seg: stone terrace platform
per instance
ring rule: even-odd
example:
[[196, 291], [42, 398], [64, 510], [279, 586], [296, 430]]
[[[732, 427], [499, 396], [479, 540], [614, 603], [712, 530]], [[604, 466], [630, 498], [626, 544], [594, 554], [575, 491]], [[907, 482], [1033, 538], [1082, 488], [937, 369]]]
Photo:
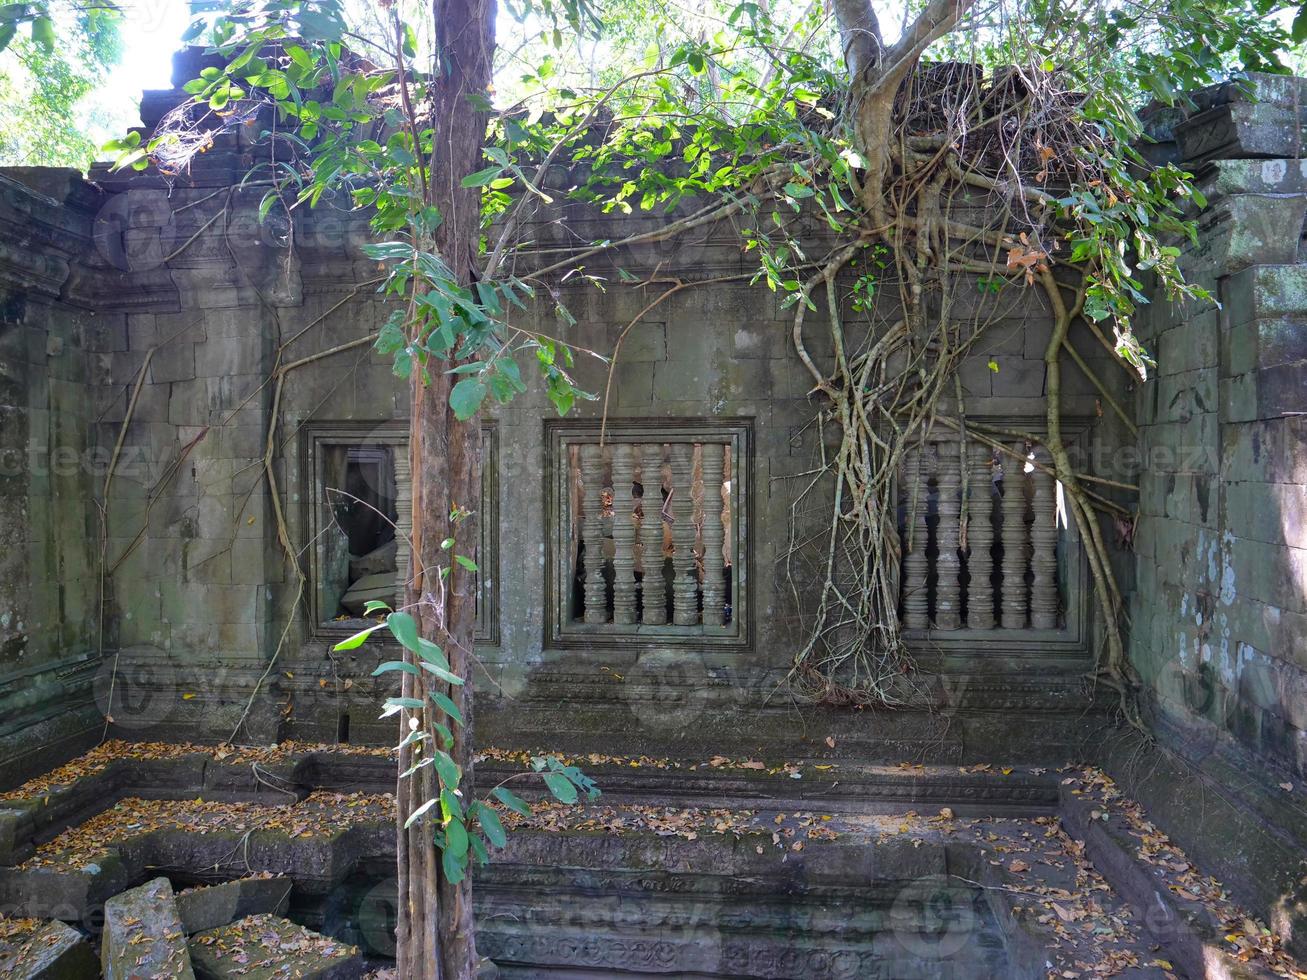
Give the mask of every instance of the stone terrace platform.
[[[529, 819], [506, 813], [510, 844], [477, 874], [479, 945], [503, 976], [852, 977], [1305, 977], [1263, 927], [1229, 902], [1220, 884], [1204, 875], [1097, 769], [993, 766], [859, 766], [842, 762], [714, 757], [702, 760], [592, 755], [575, 760], [605, 788], [599, 803], [579, 808], [538, 801]], [[360, 950], [375, 969], [393, 953], [393, 765], [385, 750], [289, 743], [260, 750], [111, 742], [38, 779], [0, 794], [0, 911], [11, 919], [60, 920], [97, 942], [107, 901], [161, 875], [178, 888], [272, 874], [292, 879], [288, 918]], [[530, 752], [489, 748], [479, 762], [478, 781], [487, 787], [524, 768]]]

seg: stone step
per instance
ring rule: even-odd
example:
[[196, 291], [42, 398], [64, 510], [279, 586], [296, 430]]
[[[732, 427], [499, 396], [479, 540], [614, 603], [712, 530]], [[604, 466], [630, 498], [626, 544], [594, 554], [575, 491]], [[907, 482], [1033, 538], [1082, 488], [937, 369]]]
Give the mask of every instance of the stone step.
[[270, 915], [253, 915], [228, 925], [199, 933], [192, 937], [190, 946], [197, 976], [202, 980], [279, 980], [290, 977], [306, 980], [353, 980], [363, 975], [364, 964], [358, 948], [311, 931], [286, 919]]
[[1222, 938], [1220, 925], [1202, 903], [1185, 900], [1150, 876], [1146, 867], [1134, 856], [1139, 841], [1131, 836], [1121, 818], [1109, 812], [1095, 811], [1091, 803], [1083, 797], [1063, 792], [1062, 819], [1069, 832], [1084, 842], [1086, 855], [1119, 896], [1133, 908], [1147, 933], [1161, 948], [1167, 960], [1174, 963], [1183, 975], [1190, 977], [1216, 977], [1222, 980], [1271, 980], [1276, 974], [1256, 964], [1241, 962], [1227, 952]]

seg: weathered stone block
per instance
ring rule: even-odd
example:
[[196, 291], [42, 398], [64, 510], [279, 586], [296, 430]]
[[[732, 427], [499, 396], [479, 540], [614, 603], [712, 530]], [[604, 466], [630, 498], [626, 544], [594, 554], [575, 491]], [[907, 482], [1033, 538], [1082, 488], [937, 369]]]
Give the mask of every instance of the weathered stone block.
[[765, 401], [770, 398], [775, 387], [770, 370], [773, 361], [756, 359], [727, 360], [722, 366], [720, 373], [707, 393], [710, 400], [715, 403], [719, 400], [750, 400]]
[[1214, 366], [1218, 363], [1220, 330], [1220, 318], [1218, 312], [1213, 309], [1185, 320], [1176, 326], [1161, 333], [1154, 347], [1159, 375], [1185, 372]]
[[1307, 550], [1236, 537], [1230, 545], [1230, 567], [1233, 578], [1233, 587], [1239, 596], [1256, 599], [1273, 606], [1299, 613], [1307, 612]]
[[94, 950], [81, 933], [58, 920], [46, 923], [27, 936], [11, 944], [0, 942], [0, 974], [10, 980], [98, 980], [100, 972]]
[[102, 936], [101, 965], [105, 980], [133, 980], [140, 977], [172, 977], [194, 980], [195, 975], [170, 882], [162, 877], [113, 897], [105, 903], [105, 922]]
[[1199, 244], [1186, 250], [1179, 260], [1180, 271], [1187, 277], [1203, 273], [1226, 276], [1255, 264], [1277, 265], [1295, 263], [1298, 257], [1299, 239], [1307, 206], [1307, 194], [1276, 195], [1239, 194], [1224, 197], [1212, 203], [1199, 219]]
[[610, 405], [623, 414], [636, 415], [649, 415], [653, 409], [653, 389], [654, 369], [652, 364], [645, 364], [634, 370], [619, 370], [613, 380], [612, 390], [610, 394]]
[[155, 350], [150, 362], [149, 371], [149, 379], [156, 384], [190, 380], [195, 377], [194, 344], [180, 339], [174, 339]]
[[1307, 548], [1307, 485], [1297, 484], [1254, 482], [1233, 482], [1225, 485], [1226, 512], [1229, 526], [1242, 536], [1269, 543], [1283, 543], [1296, 548]]
[[[1037, 360], [998, 358], [999, 371], [991, 371], [991, 392], [994, 396], [1039, 397], [1044, 394], [1046, 367], [1042, 360]], [[1070, 372], [1079, 371], [1074, 364], [1068, 364], [1063, 371], [1064, 378]]]
[[26, 812], [21, 809], [5, 808], [0, 810], [0, 866], [11, 866], [23, 861], [31, 852], [30, 832], [30, 823]]
[[1209, 367], [1180, 373], [1166, 373], [1157, 378], [1159, 421], [1184, 421], [1202, 414], [1217, 411], [1217, 372]]
[[1293, 107], [1268, 103], [1231, 102], [1197, 113], [1174, 128], [1181, 158], [1188, 163], [1220, 159], [1272, 157], [1279, 158], [1294, 158], [1301, 155], [1302, 148], [1307, 142], [1307, 125]]
[[1302, 412], [1307, 401], [1307, 360], [1248, 372], [1237, 377], [1220, 380], [1221, 409], [1223, 421], [1245, 422], [1263, 419], [1276, 419]]
[[[974, 398], [985, 398], [991, 395], [994, 372], [989, 365], [991, 358], [969, 358], [963, 361], [958, 373], [965, 395]], [[1014, 365], [1022, 362], [1017, 358], [1008, 358], [1001, 355], [991, 357], [1001, 373], [1004, 365]]]
[[1307, 265], [1255, 265], [1229, 277], [1223, 290], [1224, 322], [1231, 326], [1255, 320], [1307, 314]]
[[265, 351], [269, 346], [263, 337], [257, 333], [258, 323], [250, 323], [250, 331], [243, 335], [228, 337], [210, 337], [205, 342], [194, 345], [194, 369], [197, 377], [220, 378], [232, 375], [244, 375], [256, 373], [262, 366]]
[[187, 934], [216, 929], [248, 916], [256, 914], [284, 915], [293, 885], [292, 879], [284, 877], [240, 879], [213, 886], [197, 888], [182, 892], [176, 896], [177, 907], [183, 928]]
[[1222, 476], [1228, 480], [1251, 480], [1288, 483], [1307, 483], [1307, 416], [1298, 416], [1222, 427]]
[[766, 321], [738, 326], [732, 333], [732, 350], [735, 358], [753, 358], [776, 359], [796, 356], [792, 349], [792, 323], [785, 321]]
[[1256, 367], [1265, 369], [1307, 360], [1307, 318], [1284, 318], [1255, 321], [1254, 328], [1256, 332], [1255, 341]]
[[248, 980], [275, 980], [279, 977], [291, 976], [309, 980], [352, 980], [363, 973], [363, 963], [357, 947], [333, 940], [283, 919], [266, 915], [253, 915], [227, 926], [198, 933], [192, 938], [191, 947], [199, 980], [225, 980], [238, 977]]

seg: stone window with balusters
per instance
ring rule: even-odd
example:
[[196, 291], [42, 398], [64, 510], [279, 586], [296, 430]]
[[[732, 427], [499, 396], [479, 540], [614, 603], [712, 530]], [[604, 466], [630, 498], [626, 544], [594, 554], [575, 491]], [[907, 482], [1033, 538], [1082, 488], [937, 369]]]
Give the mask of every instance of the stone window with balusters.
[[901, 474], [898, 506], [901, 553], [900, 618], [907, 633], [979, 631], [994, 639], [1068, 634], [1078, 628], [1079, 617], [1073, 586], [1079, 575], [1080, 547], [1059, 516], [1058, 487], [1046, 449], [1022, 440], [1009, 440], [1001, 449], [968, 441], [964, 448], [954, 435], [927, 441], [907, 450]]
[[654, 422], [614, 424], [603, 431], [589, 424], [554, 425], [548, 432], [554, 535], [551, 568], [551, 639], [558, 642], [602, 636], [625, 642], [739, 644], [747, 641], [746, 478], [749, 428], [747, 422], [658, 420]]

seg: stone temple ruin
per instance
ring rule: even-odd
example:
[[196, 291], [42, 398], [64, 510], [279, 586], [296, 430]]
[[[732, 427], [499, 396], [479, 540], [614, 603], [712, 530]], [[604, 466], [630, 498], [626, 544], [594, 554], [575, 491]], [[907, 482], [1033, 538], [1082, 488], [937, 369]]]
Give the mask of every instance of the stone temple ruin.
[[[600, 401], [563, 417], [534, 389], [484, 420], [477, 687], [478, 779], [491, 786], [543, 750], [577, 759], [605, 791], [598, 805], [579, 810], [541, 805], [476, 880], [479, 949], [502, 976], [879, 977], [1298, 976], [1307, 957], [1307, 171], [1307, 81], [1256, 75], [1250, 91], [1229, 84], [1199, 94], [1195, 110], [1154, 113], [1150, 152], [1193, 169], [1209, 203], [1182, 267], [1220, 302], [1176, 308], [1158, 297], [1140, 327], [1157, 374], [1131, 386], [1103, 349], [1079, 351], [1088, 369], [1115, 386], [1118, 415], [1081, 372], [1067, 371], [1063, 399], [1083, 471], [1138, 488], [1138, 521], [1116, 527], [1113, 561], [1130, 598], [1129, 658], [1143, 680], [1149, 740], [1120, 725], [1116, 693], [1086, 682], [1100, 633], [1077, 534], [1056, 519], [1057, 486], [1039, 470], [971, 451], [970, 548], [952, 538], [963, 468], [954, 435], [937, 430], [903, 476], [919, 545], [904, 557], [902, 615], [921, 679], [893, 712], [827, 707], [797, 701], [786, 686], [805, 590], [783, 561], [804, 521], [792, 492], [822, 450], [807, 378], [790, 349], [791, 318], [771, 292], [740, 279], [673, 296], [629, 333], [615, 362], [603, 445]], [[394, 654], [378, 644], [333, 654], [371, 598], [391, 598], [407, 564], [407, 391], [370, 343], [389, 310], [372, 289], [365, 217], [327, 206], [303, 213], [293, 231], [257, 220], [258, 190], [239, 187], [255, 147], [235, 131], [198, 159], [189, 177], [37, 169], [0, 170], [0, 975], [24, 977], [356, 976], [385, 967], [394, 947], [393, 723], [376, 718], [388, 684], [371, 671]], [[616, 270], [700, 280], [751, 271], [731, 227], [710, 227], [693, 242], [630, 247], [590, 269], [612, 287], [560, 286], [578, 322], [569, 327], [542, 301], [533, 326], [607, 353], [649, 297], [617, 284]], [[961, 373], [970, 415], [1032, 433], [1043, 429], [1047, 311], [1019, 296]], [[532, 241], [615, 239], [654, 220], [575, 212], [541, 216]], [[149, 129], [182, 95], [148, 92], [141, 113]], [[581, 357], [580, 386], [605, 391], [608, 365]], [[300, 560], [302, 583], [278, 544], [278, 514]]]

